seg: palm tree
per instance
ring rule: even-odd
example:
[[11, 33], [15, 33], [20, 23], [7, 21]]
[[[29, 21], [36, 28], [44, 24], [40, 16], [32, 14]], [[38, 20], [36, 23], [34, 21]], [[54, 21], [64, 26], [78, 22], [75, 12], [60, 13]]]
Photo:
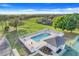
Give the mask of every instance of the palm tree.
[[0, 22], [3, 30], [4, 27], [3, 26], [3, 18], [1, 14], [0, 16]]
[[8, 15], [3, 15], [3, 19], [5, 26], [5, 31], [6, 33], [9, 29], [8, 23], [9, 17]]

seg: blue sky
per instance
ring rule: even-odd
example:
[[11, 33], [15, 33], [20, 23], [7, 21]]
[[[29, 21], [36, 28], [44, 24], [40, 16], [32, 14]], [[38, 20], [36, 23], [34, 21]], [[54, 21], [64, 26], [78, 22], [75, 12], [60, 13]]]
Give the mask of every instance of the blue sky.
[[49, 14], [49, 13], [52, 14], [59, 14], [72, 13], [79, 13], [79, 3], [0, 3], [0, 13], [3, 14], [46, 14], [44, 13]]

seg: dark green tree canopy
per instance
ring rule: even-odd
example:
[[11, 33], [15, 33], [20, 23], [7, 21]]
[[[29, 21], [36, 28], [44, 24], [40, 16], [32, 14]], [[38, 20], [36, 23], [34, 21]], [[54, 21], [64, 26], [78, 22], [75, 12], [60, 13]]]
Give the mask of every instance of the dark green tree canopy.
[[78, 18], [79, 15], [77, 14], [66, 14], [66, 15], [55, 17], [53, 20], [53, 25], [55, 28], [59, 28], [63, 30], [67, 30], [71, 31], [76, 29], [78, 27], [78, 23], [76, 22], [79, 22], [79, 16]]

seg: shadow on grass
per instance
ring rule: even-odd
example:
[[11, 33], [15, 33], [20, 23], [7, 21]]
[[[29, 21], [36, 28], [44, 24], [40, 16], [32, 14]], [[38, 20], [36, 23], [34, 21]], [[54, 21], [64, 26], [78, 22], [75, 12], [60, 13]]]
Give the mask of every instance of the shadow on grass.
[[25, 55], [26, 54], [25, 47], [24, 49], [22, 45], [21, 47], [21, 43], [20, 45], [18, 38], [16, 31], [14, 31], [7, 33], [7, 35], [6, 36], [8, 40], [9, 41], [12, 48], [16, 48], [21, 56]]

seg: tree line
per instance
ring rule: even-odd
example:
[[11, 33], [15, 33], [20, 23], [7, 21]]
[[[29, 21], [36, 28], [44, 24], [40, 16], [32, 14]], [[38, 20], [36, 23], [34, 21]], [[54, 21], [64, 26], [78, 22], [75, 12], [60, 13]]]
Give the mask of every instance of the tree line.
[[[64, 31], [65, 30], [72, 31], [76, 29], [77, 27], [79, 30], [79, 14], [73, 13], [75, 14], [70, 14], [60, 15], [56, 17], [53, 18], [53, 27], [56, 28], [62, 29]], [[15, 27], [17, 31], [17, 28], [18, 26], [23, 24], [22, 21], [23, 20], [29, 18], [29, 17], [32, 18], [30, 16], [28, 17], [25, 15], [0, 15], [0, 23], [2, 27], [3, 30], [8, 31], [9, 30], [9, 26]], [[50, 18], [50, 15], [49, 16]], [[51, 17], [52, 17], [52, 16], [51, 15]], [[3, 25], [4, 25], [4, 26], [3, 27]]]
[[71, 31], [75, 30], [76, 28], [79, 29], [79, 14], [66, 14], [66, 15], [55, 17], [53, 20], [53, 24], [54, 28], [58, 28], [63, 30], [64, 32], [64, 30]]

